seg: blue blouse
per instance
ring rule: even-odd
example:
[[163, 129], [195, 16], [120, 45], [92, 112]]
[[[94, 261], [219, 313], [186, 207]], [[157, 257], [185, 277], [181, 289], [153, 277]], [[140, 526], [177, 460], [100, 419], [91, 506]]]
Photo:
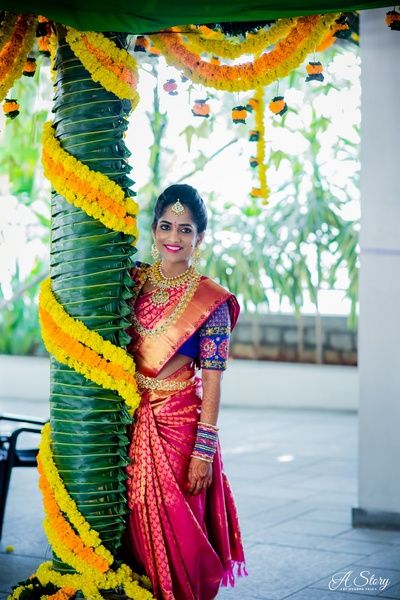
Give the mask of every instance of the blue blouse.
[[178, 353], [194, 358], [198, 358], [199, 362], [200, 368], [205, 369], [225, 370], [227, 366], [231, 325], [229, 310], [226, 300], [215, 309], [201, 327], [192, 334], [181, 346], [178, 350]]

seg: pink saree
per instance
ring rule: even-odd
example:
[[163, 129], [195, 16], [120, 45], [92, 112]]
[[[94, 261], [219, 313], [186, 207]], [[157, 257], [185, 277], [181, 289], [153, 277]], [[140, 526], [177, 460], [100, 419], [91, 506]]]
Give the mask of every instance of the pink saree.
[[[212, 486], [195, 496], [186, 490], [189, 463], [196, 436], [197, 422], [200, 416], [202, 395], [201, 380], [196, 374], [195, 361], [191, 361], [166, 378], [162, 382], [185, 382], [185, 389], [171, 392], [148, 389], [142, 390], [140, 405], [136, 411], [129, 454], [131, 461], [127, 468], [128, 476], [127, 488], [129, 509], [128, 530], [133, 567], [148, 576], [152, 583], [154, 597], [165, 600], [211, 600], [215, 598], [221, 585], [234, 585], [234, 566], [238, 576], [247, 574], [237, 512], [232, 492], [224, 470], [219, 445], [213, 463]], [[233, 326], [237, 318], [235, 299], [225, 290], [207, 278], [203, 278], [190, 304], [174, 327], [176, 334], [173, 338], [170, 328], [162, 336], [135, 338], [130, 349], [136, 360], [138, 372], [154, 378], [171, 356], [171, 346], [179, 346], [219, 303], [231, 297], [231, 318]], [[167, 315], [149, 310], [148, 293], [138, 297], [135, 306], [136, 315], [147, 326], [161, 322]]]

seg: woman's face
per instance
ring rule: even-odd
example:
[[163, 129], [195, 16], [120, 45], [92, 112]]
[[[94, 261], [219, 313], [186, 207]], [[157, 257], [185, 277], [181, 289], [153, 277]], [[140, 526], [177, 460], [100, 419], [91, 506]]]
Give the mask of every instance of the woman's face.
[[182, 262], [189, 263], [191, 257], [197, 244], [203, 239], [204, 233], [198, 235], [197, 231], [197, 227], [193, 219], [190, 209], [184, 205], [185, 211], [180, 215], [176, 215], [171, 209], [173, 205], [167, 206], [164, 212], [158, 221], [155, 229], [153, 233], [156, 246], [160, 253], [161, 262], [176, 263]]

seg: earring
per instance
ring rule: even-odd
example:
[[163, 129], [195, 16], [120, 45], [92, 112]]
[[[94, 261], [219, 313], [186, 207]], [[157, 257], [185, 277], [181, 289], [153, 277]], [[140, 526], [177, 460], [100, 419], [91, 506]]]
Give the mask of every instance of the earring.
[[200, 247], [198, 246], [196, 246], [192, 256], [192, 263], [195, 268], [198, 268], [200, 264], [201, 260], [201, 256]]
[[159, 259], [160, 255], [160, 253], [154, 241], [151, 248], [151, 254], [154, 261], [156, 261]]

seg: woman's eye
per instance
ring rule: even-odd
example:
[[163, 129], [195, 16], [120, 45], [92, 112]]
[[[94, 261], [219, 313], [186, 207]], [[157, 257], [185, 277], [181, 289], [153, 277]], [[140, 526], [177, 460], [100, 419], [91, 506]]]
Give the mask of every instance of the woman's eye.
[[192, 230], [189, 228], [184, 228], [181, 230], [183, 233], [187, 233], [190, 234]]
[[160, 229], [165, 230], [169, 228], [170, 227], [166, 224], [161, 224], [160, 227]]

